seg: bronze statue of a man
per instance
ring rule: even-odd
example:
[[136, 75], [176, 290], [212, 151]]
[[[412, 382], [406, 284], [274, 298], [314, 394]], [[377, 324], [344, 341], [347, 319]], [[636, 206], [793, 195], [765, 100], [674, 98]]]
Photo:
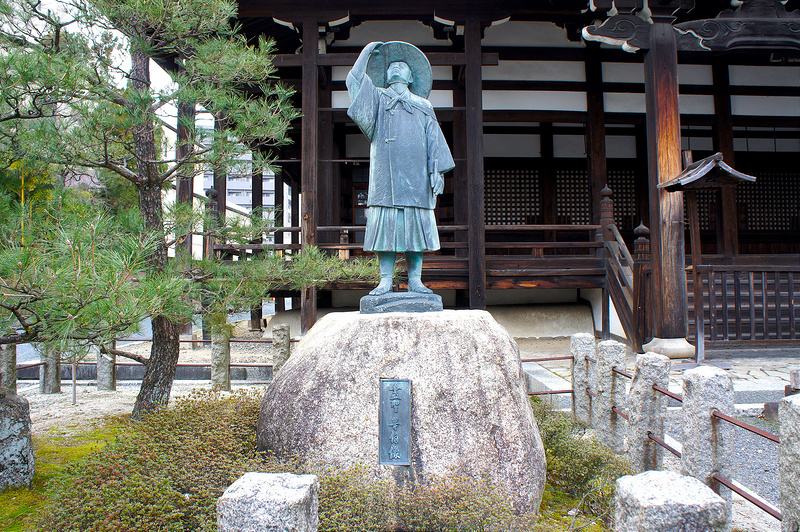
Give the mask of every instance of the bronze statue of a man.
[[432, 85], [432, 70], [426, 57], [419, 49], [408, 43], [396, 41], [387, 43], [373, 42], [365, 47], [348, 75], [346, 83], [351, 101], [348, 114], [371, 141], [367, 225], [363, 250], [376, 252], [379, 258], [381, 282], [370, 294], [378, 295], [391, 291], [396, 252], [404, 252], [408, 268], [408, 292], [431, 293], [421, 282], [422, 252], [438, 250], [440, 246], [434, 213], [436, 196], [442, 192], [444, 184], [443, 174], [455, 166], [432, 106], [427, 99]]

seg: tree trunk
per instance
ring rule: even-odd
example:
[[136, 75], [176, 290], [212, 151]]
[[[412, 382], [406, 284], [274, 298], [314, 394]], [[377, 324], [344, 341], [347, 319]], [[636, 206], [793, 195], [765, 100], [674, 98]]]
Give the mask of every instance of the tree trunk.
[[[147, 228], [161, 236], [156, 250], [150, 258], [150, 266], [154, 272], [162, 272], [167, 266], [167, 247], [163, 235], [161, 184], [156, 163], [157, 158], [155, 140], [155, 133], [152, 113], [141, 110], [142, 121], [133, 127], [133, 135], [138, 175], [135, 183], [139, 193], [139, 203], [141, 214]], [[152, 316], [153, 341], [150, 358], [132, 414], [132, 419], [140, 419], [142, 415], [168, 403], [177, 365], [179, 352], [179, 338], [180, 330], [177, 324], [163, 316]], [[150, 82], [149, 59], [145, 53], [134, 46], [131, 50], [131, 59], [132, 63], [130, 89], [144, 94], [150, 92]]]
[[16, 344], [2, 344], [0, 347], [0, 388], [6, 388], [16, 393], [17, 389], [17, 370]]

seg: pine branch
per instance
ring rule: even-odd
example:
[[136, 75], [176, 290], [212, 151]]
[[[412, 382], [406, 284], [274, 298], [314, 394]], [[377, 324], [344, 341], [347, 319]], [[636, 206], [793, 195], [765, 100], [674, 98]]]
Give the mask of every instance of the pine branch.
[[99, 347], [101, 354], [107, 354], [111, 355], [124, 357], [135, 361], [147, 366], [150, 360], [148, 359], [136, 354], [122, 350], [111, 348], [106, 347], [104, 344]]

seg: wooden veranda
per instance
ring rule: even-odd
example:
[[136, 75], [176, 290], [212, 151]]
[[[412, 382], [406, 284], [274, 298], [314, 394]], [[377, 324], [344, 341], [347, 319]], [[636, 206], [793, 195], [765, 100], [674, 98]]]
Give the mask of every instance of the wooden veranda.
[[[634, 54], [589, 41], [609, 28], [591, 25], [611, 14], [612, 2], [595, 0], [593, 13], [585, 0], [552, 3], [506, 0], [491, 3], [411, 0], [392, 5], [364, 1], [240, 0], [239, 21], [248, 38], [267, 35], [276, 41], [279, 76], [296, 88], [303, 117], [291, 133], [295, 144], [279, 152], [274, 202], [292, 214], [270, 248], [290, 252], [312, 244], [343, 258], [359, 253], [363, 222], [360, 203], [368, 159], [358, 145], [359, 132], [346, 116], [343, 76], [368, 38], [395, 39], [391, 24], [417, 34], [435, 70], [436, 112], [456, 160], [456, 169], [448, 175], [437, 213], [443, 250], [424, 259], [423, 282], [437, 290], [454, 290], [457, 307], [485, 308], [488, 291], [530, 289], [600, 289], [604, 295], [603, 331], [608, 334], [611, 301], [627, 337], [638, 346], [652, 337], [685, 338], [692, 329], [691, 280], [687, 289], [683, 199], [660, 192], [657, 186], [681, 172], [681, 150], [688, 147], [700, 156], [719, 150], [741, 170], [765, 177], [757, 193], [750, 189], [707, 197], [701, 213], [705, 318], [707, 341], [795, 341], [799, 340], [800, 207], [785, 198], [800, 192], [800, 178], [795, 163], [800, 143], [800, 113], [752, 111], [743, 104], [757, 98], [800, 103], [800, 86], [755, 79], [742, 83], [738, 72], [791, 72], [800, 55], [800, 34], [790, 28], [800, 1], [750, 0], [727, 16], [748, 22], [759, 9], [760, 32], [776, 37], [765, 46], [746, 41], [733, 55], [723, 42], [690, 41], [674, 27], [708, 21], [720, 25], [729, 0], [672, 0], [651, 8], [649, 27], [634, 24], [634, 33], [612, 37], [640, 51]], [[314, 324], [318, 292], [310, 289], [300, 293], [281, 293], [299, 298], [304, 330]], [[643, 7], [641, 0], [616, 0], [617, 16], [634, 17]], [[216, 251], [236, 254], [263, 251], [263, 244], [235, 248], [217, 242]], [[253, 207], [261, 207], [261, 171], [254, 169]], [[776, 145], [767, 162], [751, 146], [761, 146], [766, 139]], [[215, 176], [221, 211], [225, 212], [225, 175]], [[779, 206], [782, 219], [764, 217], [760, 211], [770, 204]], [[336, 285], [319, 291], [365, 289], [357, 285]], [[540, 38], [526, 28], [544, 32]]]

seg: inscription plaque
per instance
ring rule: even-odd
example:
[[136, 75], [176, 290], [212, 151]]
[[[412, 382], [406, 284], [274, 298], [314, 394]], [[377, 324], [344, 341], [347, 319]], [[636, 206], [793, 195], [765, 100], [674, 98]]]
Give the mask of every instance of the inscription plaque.
[[411, 380], [381, 378], [380, 383], [379, 416], [379, 465], [386, 465], [411, 466]]

